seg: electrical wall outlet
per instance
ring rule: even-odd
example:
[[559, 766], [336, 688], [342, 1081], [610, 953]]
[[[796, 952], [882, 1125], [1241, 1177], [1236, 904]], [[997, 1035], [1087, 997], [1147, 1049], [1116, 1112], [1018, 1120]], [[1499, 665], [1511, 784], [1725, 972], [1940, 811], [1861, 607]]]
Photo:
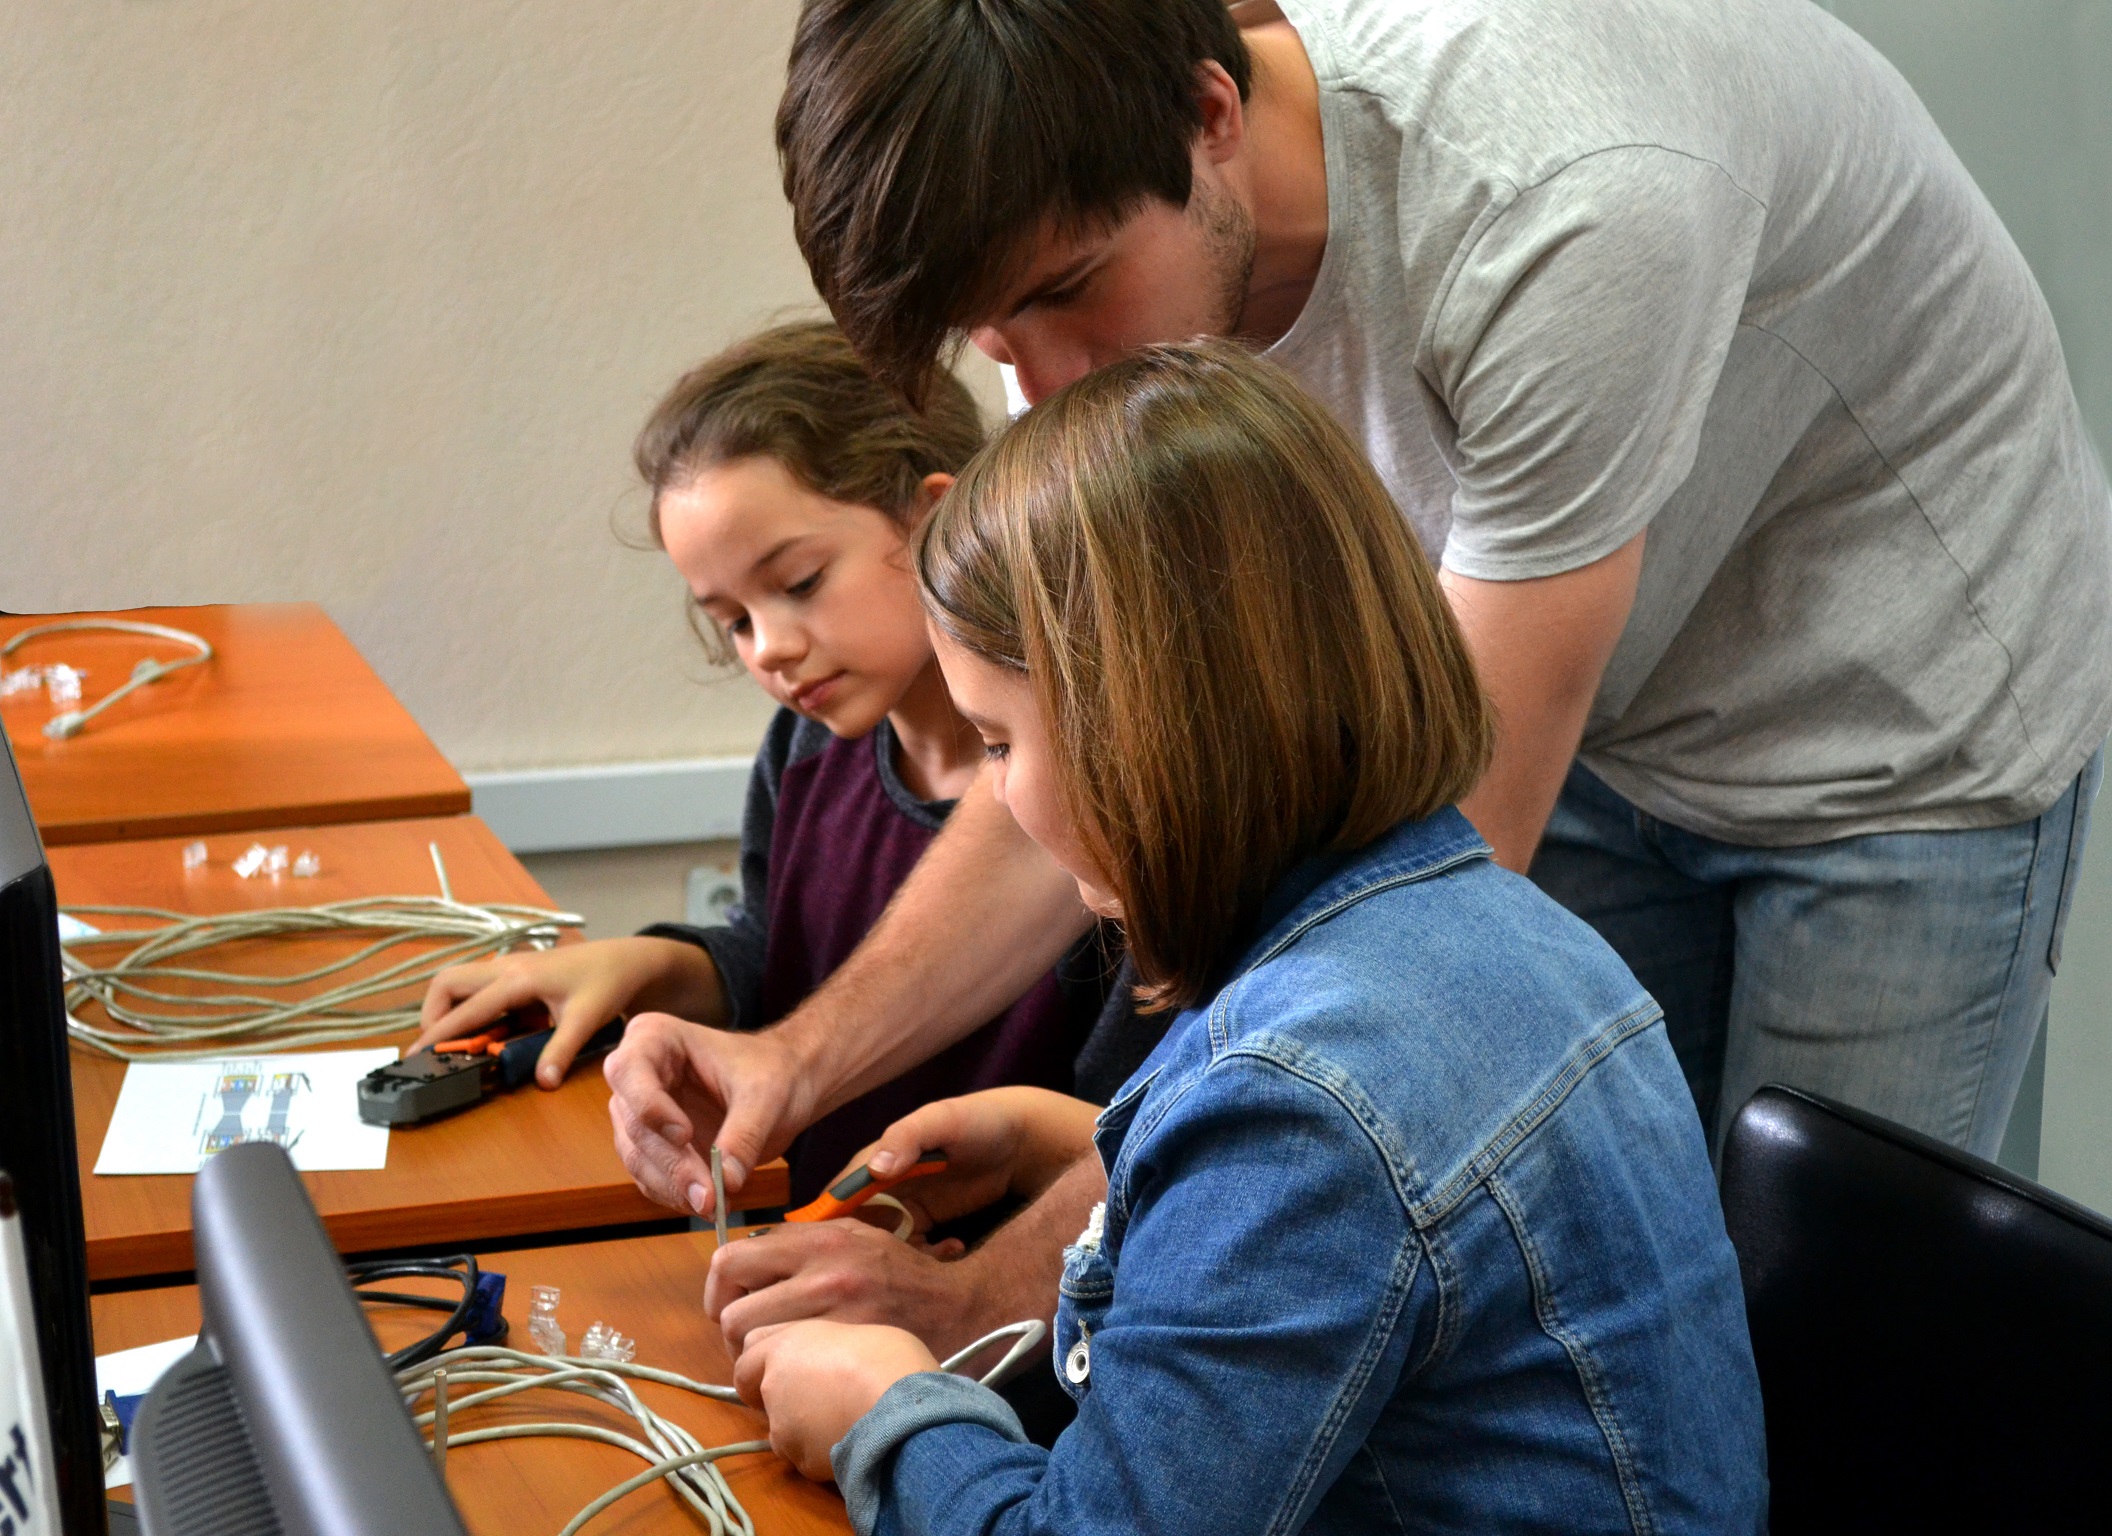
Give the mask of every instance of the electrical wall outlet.
[[733, 870], [700, 864], [691, 868], [686, 878], [685, 921], [692, 926], [701, 927], [723, 926], [727, 923], [729, 910], [738, 903], [740, 892], [739, 879]]

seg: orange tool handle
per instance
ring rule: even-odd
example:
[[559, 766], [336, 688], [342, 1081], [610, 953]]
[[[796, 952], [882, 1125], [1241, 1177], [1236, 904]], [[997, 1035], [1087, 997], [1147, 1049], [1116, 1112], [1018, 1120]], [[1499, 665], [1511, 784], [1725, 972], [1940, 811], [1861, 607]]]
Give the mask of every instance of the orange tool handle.
[[437, 1042], [431, 1049], [437, 1054], [499, 1055], [509, 1041], [523, 1033], [551, 1027], [547, 1010], [539, 1003], [532, 1003], [502, 1015], [490, 1025], [476, 1033]]
[[869, 1167], [861, 1167], [848, 1174], [811, 1203], [785, 1214], [786, 1222], [819, 1222], [847, 1215], [870, 1198], [910, 1180], [942, 1171], [948, 1166], [946, 1158], [938, 1153], [923, 1153], [911, 1167], [899, 1173], [884, 1177], [874, 1175]]

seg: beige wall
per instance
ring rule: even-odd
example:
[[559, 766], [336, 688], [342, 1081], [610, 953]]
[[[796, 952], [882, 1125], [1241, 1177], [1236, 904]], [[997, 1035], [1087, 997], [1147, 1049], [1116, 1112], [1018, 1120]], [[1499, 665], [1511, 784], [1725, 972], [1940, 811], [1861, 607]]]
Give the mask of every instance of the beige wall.
[[[2072, 378], [2100, 451], [2112, 457], [2112, 178], [2112, 7], [2103, 0], [1829, 0], [1829, 7], [1873, 41], [1912, 82], [2027, 256], [2057, 319]], [[2047, 1042], [2040, 1177], [2057, 1189], [2102, 1210], [2112, 1211], [2112, 800], [2101, 800], [2069, 923]]]
[[682, 368], [755, 324], [813, 300], [778, 187], [769, 132], [795, 7], [787, 0], [338, 0], [12, 0], [0, 13], [0, 610], [39, 611], [151, 603], [319, 599], [458, 766], [470, 770], [747, 752], [768, 710], [744, 679], [712, 684], [684, 629], [677, 579], [658, 555], [624, 549], [610, 529], [643, 511], [629, 483], [628, 442], [657, 393]]
[[[767, 711], [744, 679], [710, 683], [681, 623], [678, 583], [657, 556], [621, 548], [609, 522], [637, 519], [626, 446], [654, 395], [688, 362], [812, 295], [791, 242], [768, 139], [794, 5], [786, 0], [7, 0], [0, 26], [0, 609], [31, 611], [147, 603], [312, 598], [323, 602], [458, 766], [471, 770], [745, 753]], [[1832, 0], [1908, 72], [1995, 201], [2047, 287], [2091, 422], [2109, 449], [2112, 430], [2112, 13], [2101, 0]], [[2078, 1196], [2112, 1207], [2112, 835], [2094, 838], [2055, 1007], [2047, 1089], [2046, 1176]], [[545, 870], [560, 901], [576, 897], [605, 932], [681, 911], [680, 873], [706, 849], [554, 857]]]
[[686, 888], [691, 871], [700, 867], [738, 880], [738, 844], [730, 841], [662, 844], [638, 847], [524, 855], [521, 860], [559, 908], [582, 916], [587, 939], [623, 937], [655, 922], [684, 920]]

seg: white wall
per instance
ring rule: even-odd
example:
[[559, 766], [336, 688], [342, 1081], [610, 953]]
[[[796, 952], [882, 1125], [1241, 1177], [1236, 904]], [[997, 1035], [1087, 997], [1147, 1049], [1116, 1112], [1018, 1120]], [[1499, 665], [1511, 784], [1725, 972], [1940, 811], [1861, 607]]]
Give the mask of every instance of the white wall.
[[[2112, 5], [2105, 0], [1833, 0], [1828, 7], [1874, 42], [1912, 82], [1998, 210], [2040, 279], [2060, 329], [2069, 366], [2100, 453], [2112, 454]], [[2100, 812], [2071, 915], [2047, 1042], [2039, 1176], [2054, 1187], [2101, 1210], [2112, 1210], [2112, 800]]]
[[[637, 519], [626, 448], [655, 394], [689, 362], [812, 295], [791, 241], [769, 141], [793, 0], [12, 0], [0, 12], [0, 610], [38, 611], [141, 603], [316, 598], [327, 607], [450, 757], [467, 770], [711, 756], [750, 750], [767, 710], [745, 680], [709, 683], [680, 618], [680, 588], [659, 557], [619, 546], [610, 519]], [[2108, 0], [1834, 0], [1913, 80], [2008, 222], [2047, 290], [2099, 446], [2112, 446], [2112, 13]], [[2054, 1009], [2042, 1171], [2058, 1188], [2112, 1208], [2112, 814], [2092, 846]], [[552, 881], [599, 903], [617, 890], [587, 855], [551, 860]], [[672, 872], [657, 872], [652, 909], [679, 911]]]
[[769, 136], [795, 7], [787, 0], [153, 0], [15, 0], [0, 9], [0, 586], [0, 609], [36, 611], [169, 602], [319, 599], [458, 766], [468, 770], [748, 752], [768, 712], [745, 679], [707, 685], [664, 560], [620, 546], [610, 520], [638, 524], [627, 446], [651, 403], [680, 370], [747, 329], [814, 298], [790, 236]]

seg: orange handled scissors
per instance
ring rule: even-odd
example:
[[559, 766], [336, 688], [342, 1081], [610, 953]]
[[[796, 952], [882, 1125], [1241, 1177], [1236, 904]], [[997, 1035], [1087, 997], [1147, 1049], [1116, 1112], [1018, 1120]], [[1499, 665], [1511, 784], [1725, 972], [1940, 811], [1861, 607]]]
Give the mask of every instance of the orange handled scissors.
[[912, 1179], [941, 1172], [949, 1165], [942, 1154], [925, 1152], [906, 1170], [887, 1176], [875, 1175], [870, 1167], [862, 1166], [844, 1177], [809, 1204], [787, 1213], [783, 1219], [788, 1222], [818, 1222], [845, 1216], [873, 1197]]

